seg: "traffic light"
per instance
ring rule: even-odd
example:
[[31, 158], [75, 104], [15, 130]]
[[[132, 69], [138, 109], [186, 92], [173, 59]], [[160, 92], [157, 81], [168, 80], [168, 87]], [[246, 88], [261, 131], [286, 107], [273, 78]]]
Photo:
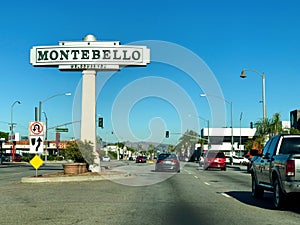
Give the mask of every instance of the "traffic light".
[[253, 122], [250, 122], [250, 128], [253, 129]]
[[98, 119], [98, 127], [103, 128], [103, 119], [104, 118], [100, 117]]
[[165, 137], [168, 138], [169, 138], [169, 131], [166, 131]]

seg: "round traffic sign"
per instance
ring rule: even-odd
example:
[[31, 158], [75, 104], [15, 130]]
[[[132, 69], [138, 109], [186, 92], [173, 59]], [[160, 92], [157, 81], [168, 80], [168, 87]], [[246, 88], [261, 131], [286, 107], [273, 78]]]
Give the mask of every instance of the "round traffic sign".
[[32, 123], [31, 123], [30, 127], [30, 131], [32, 135], [39, 135], [43, 134], [43, 132], [44, 128], [42, 123], [40, 122], [34, 122]]

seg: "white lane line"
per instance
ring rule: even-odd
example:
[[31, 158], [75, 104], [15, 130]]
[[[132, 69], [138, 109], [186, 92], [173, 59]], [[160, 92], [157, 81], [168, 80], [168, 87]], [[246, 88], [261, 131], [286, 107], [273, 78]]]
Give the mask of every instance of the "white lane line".
[[14, 173], [9, 174], [11, 175], [16, 175], [24, 173], [22, 172], [18, 172]]
[[231, 198], [231, 196], [229, 196], [229, 195], [225, 193], [221, 193], [221, 195], [225, 196], [223, 197]]
[[184, 171], [186, 172], [190, 175], [193, 173], [187, 170]]
[[203, 183], [209, 186], [210, 184], [207, 182], [205, 182]]
[[199, 178], [197, 176], [193, 176], [197, 179]]

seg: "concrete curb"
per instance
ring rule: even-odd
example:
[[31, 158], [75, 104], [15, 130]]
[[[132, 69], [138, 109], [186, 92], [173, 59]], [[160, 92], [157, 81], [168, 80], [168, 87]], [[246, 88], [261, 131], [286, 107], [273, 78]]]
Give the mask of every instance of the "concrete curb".
[[67, 182], [79, 182], [94, 181], [113, 180], [120, 179], [124, 179], [134, 177], [129, 173], [121, 173], [117, 174], [108, 174], [90, 175], [86, 176], [82, 175], [74, 176], [68, 176], [48, 177], [25, 177], [21, 179], [21, 183], [48, 183]]

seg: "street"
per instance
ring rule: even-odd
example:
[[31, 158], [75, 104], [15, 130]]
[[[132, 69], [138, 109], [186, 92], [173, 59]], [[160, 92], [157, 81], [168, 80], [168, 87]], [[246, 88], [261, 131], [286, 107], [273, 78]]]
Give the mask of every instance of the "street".
[[[253, 200], [251, 196], [251, 176], [246, 171], [235, 168], [229, 168], [225, 171], [214, 170], [202, 171], [196, 163], [186, 163], [181, 169], [181, 173], [172, 173], [154, 172], [154, 164], [137, 164], [133, 162], [129, 163], [113, 169], [130, 171], [132, 175], [128, 178], [115, 181], [52, 183], [29, 184], [19, 182], [23, 176], [33, 176], [36, 171], [29, 166], [0, 167], [1, 213], [0, 224], [71, 224], [119, 224], [123, 225], [132, 224], [173, 224], [177, 225], [184, 224], [201, 224], [205, 225], [216, 224], [278, 224], [278, 220], [283, 224], [298, 224], [300, 217], [300, 206], [295, 206], [283, 211], [273, 210], [271, 193], [266, 193], [263, 200]], [[53, 173], [61, 170], [60, 165], [45, 165], [38, 173]]]

